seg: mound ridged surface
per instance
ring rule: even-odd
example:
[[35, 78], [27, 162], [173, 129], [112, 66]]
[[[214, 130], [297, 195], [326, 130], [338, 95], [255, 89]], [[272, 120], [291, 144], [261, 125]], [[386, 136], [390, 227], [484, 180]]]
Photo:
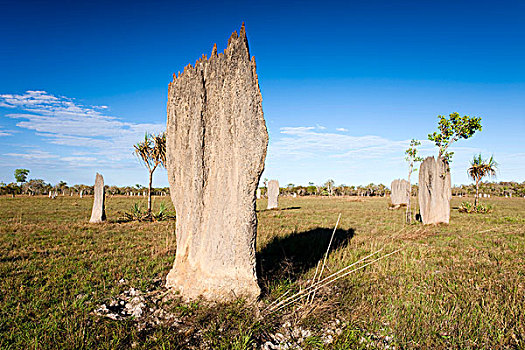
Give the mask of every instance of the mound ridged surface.
[[448, 224], [450, 219], [450, 201], [452, 196], [451, 187], [451, 179], [449, 165], [442, 159], [433, 157], [427, 157], [422, 163], [419, 172], [419, 192], [418, 196], [422, 221], [425, 224], [435, 224], [444, 223]]
[[268, 138], [262, 107], [262, 100], [257, 77], [255, 59], [250, 56], [244, 24], [239, 34], [233, 33], [224, 52], [218, 55], [215, 45], [209, 60], [204, 56], [193, 66], [189, 65], [169, 84], [167, 134], [167, 166], [171, 195], [176, 211], [177, 250], [174, 265], [167, 277], [166, 285], [180, 290], [183, 296], [190, 299], [202, 296], [210, 300], [227, 300], [242, 296], [253, 298], [259, 295], [255, 265], [255, 244], [257, 220], [255, 210], [256, 189], [264, 167]]
[[410, 185], [408, 181], [403, 179], [397, 179], [391, 182], [391, 199], [392, 205], [401, 205], [403, 204], [408, 205], [409, 201], [410, 191]]

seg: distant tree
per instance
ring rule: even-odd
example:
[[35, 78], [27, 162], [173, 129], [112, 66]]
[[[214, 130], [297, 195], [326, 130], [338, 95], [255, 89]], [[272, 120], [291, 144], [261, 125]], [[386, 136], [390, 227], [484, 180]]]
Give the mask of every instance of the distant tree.
[[483, 159], [481, 153], [474, 157], [470, 162], [470, 166], [468, 170], [468, 174], [475, 182], [476, 189], [475, 200], [474, 205], [477, 206], [479, 193], [479, 184], [482, 178], [489, 176], [495, 176], [498, 165], [492, 155], [489, 160]]
[[418, 171], [414, 167], [414, 163], [421, 162], [423, 159], [417, 155], [418, 151], [417, 147], [421, 145], [421, 142], [413, 138], [410, 143], [409, 148], [405, 151], [405, 155], [406, 155], [405, 159], [409, 164], [408, 178], [409, 188], [410, 193], [409, 193], [407, 209], [406, 210], [406, 222], [410, 224], [412, 216], [411, 211], [411, 197], [412, 193], [411, 188], [412, 188], [411, 183], [411, 175], [414, 171]]
[[16, 183], [11, 183], [6, 185], [4, 184], [1, 189], [2, 194], [11, 194], [11, 195], [14, 199], [15, 195], [16, 194], [20, 194], [22, 191], [21, 187]]
[[120, 191], [119, 187], [115, 186], [111, 186], [108, 188], [108, 192], [112, 195], [115, 195], [120, 193]]
[[14, 173], [14, 175], [16, 182], [20, 184], [20, 185], [25, 182], [26, 182], [28, 174], [30, 173], [30, 170], [26, 169], [16, 169]]
[[93, 187], [91, 186], [89, 186], [82, 184], [80, 185], [79, 186], [79, 194], [80, 192], [84, 195], [91, 194], [92, 190], [93, 192]]
[[69, 188], [73, 188], [74, 192], [76, 192], [79, 196], [82, 192], [82, 195], [87, 194], [85, 188], [84, 188], [85, 186], [81, 184], [76, 184], [72, 187]]
[[374, 196], [377, 188], [375, 184], [374, 183], [370, 183], [365, 187], [367, 196]]
[[159, 165], [165, 166], [166, 160], [166, 134], [164, 132], [157, 135], [146, 133], [143, 141], [134, 145], [134, 153], [144, 164], [147, 168], [149, 172], [148, 201], [148, 215], [151, 215], [151, 211], [152, 181], [154, 172]]
[[323, 187], [326, 187], [326, 189], [329, 195], [332, 196], [333, 194], [333, 189], [335, 182], [334, 180], [331, 179], [327, 180]]
[[309, 182], [309, 186], [306, 189], [306, 193], [309, 195], [315, 195], [317, 191], [317, 187], [315, 186], [313, 182]]
[[61, 194], [64, 195], [66, 190], [70, 187], [67, 186], [67, 182], [63, 181], [60, 181], [55, 187], [58, 192], [59, 190]]
[[448, 119], [444, 116], [438, 115], [439, 120], [438, 125], [439, 133], [435, 132], [428, 135], [428, 140], [435, 142], [436, 146], [439, 147], [439, 152], [438, 157], [443, 159], [448, 162], [450, 162], [454, 152], [449, 152], [448, 149], [452, 144], [460, 139], [467, 139], [473, 136], [477, 130], [482, 131], [481, 121], [481, 117], [460, 116], [456, 111], [455, 113], [450, 114]]
[[386, 191], [386, 186], [382, 184], [379, 184], [377, 187], [378, 193], [380, 196], [384, 196]]
[[30, 180], [26, 182], [21, 186], [24, 193], [27, 193], [33, 195], [38, 194], [42, 194], [49, 190], [51, 187], [49, 184], [45, 183], [45, 181], [41, 179], [30, 179]]

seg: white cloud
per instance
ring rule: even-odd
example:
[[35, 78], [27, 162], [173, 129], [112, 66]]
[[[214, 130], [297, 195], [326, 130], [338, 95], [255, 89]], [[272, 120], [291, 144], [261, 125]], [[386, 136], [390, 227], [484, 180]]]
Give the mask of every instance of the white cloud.
[[[288, 158], [289, 157], [301, 158], [324, 157], [347, 159], [362, 159], [381, 158], [394, 155], [402, 157], [411, 140], [406, 140], [396, 141], [373, 135], [356, 136], [320, 131], [318, 127], [284, 127], [280, 129], [280, 134], [285, 135], [274, 142], [271, 142], [270, 147], [272, 156]], [[427, 147], [430, 142], [423, 140], [423, 146]]]
[[[71, 152], [78, 151], [73, 148], [81, 148], [89, 157], [84, 159], [103, 161], [108, 160], [113, 161], [132, 160], [132, 145], [142, 138], [145, 132], [159, 132], [165, 129], [165, 124], [141, 123], [135, 123], [127, 122], [115, 117], [104, 114], [108, 106], [87, 106], [77, 102], [72, 98], [51, 95], [44, 91], [27, 91], [23, 94], [0, 94], [0, 106], [23, 112], [21, 113], [11, 113], [6, 116], [18, 120], [16, 125], [21, 128], [32, 130], [46, 142], [57, 145], [71, 147]], [[0, 137], [4, 131], [0, 129]], [[81, 159], [76, 159], [76, 163]]]
[[96, 158], [94, 157], [62, 157], [61, 160], [71, 162], [91, 162], [96, 160]]
[[336, 130], [341, 132], [345, 132], [350, 131], [348, 129], [344, 128], [337, 128]]
[[59, 161], [67, 163], [69, 166], [77, 168], [80, 167], [94, 167], [101, 164], [95, 157], [88, 157], [74, 156], [71, 156], [67, 157], [61, 157]]
[[302, 132], [304, 132], [315, 129], [315, 127], [281, 127], [280, 130], [282, 134], [294, 134]]
[[27, 153], [9, 153], [3, 154], [7, 156], [22, 158], [28, 160], [44, 160], [56, 158], [60, 158], [58, 156], [45, 151], [34, 150]]

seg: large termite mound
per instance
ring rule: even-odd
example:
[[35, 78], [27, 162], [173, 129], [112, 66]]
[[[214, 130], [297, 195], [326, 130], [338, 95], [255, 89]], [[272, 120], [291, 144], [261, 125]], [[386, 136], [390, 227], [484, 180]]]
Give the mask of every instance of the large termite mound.
[[409, 182], [403, 179], [397, 179], [391, 182], [391, 201], [392, 205], [396, 206], [403, 205], [408, 205], [410, 197], [410, 186]]
[[166, 286], [178, 289], [185, 298], [202, 296], [210, 300], [227, 300], [242, 296], [250, 298], [256, 298], [260, 292], [257, 282], [255, 248], [257, 220], [255, 210], [256, 189], [263, 170], [268, 141], [268, 135], [262, 109], [262, 98], [257, 77], [255, 59], [250, 56], [246, 32], [243, 24], [239, 35], [235, 32], [231, 35], [224, 53], [218, 54], [215, 45], [209, 59], [205, 55], [193, 65], [186, 66], [183, 73], [175, 76], [169, 86], [167, 132], [167, 166], [171, 197], [176, 210], [177, 220], [176, 225], [177, 249], [174, 265], [167, 277]]
[[447, 162], [441, 158], [427, 157], [421, 164], [419, 172], [419, 194], [418, 194], [421, 217], [423, 224], [430, 224], [449, 223], [450, 217], [451, 183], [451, 179], [449, 166]]

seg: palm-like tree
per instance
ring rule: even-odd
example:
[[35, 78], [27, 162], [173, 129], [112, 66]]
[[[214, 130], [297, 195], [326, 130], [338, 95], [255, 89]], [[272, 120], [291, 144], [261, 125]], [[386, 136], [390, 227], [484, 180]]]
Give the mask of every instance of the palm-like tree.
[[151, 206], [152, 184], [153, 173], [159, 165], [165, 166], [166, 162], [166, 134], [164, 132], [157, 135], [146, 133], [143, 141], [134, 145], [134, 153], [144, 164], [147, 168], [149, 172], [148, 202], [148, 214], [151, 214]]
[[477, 206], [478, 199], [479, 193], [479, 183], [481, 179], [487, 176], [495, 176], [498, 164], [497, 163], [492, 156], [487, 160], [482, 158], [481, 152], [480, 154], [474, 156], [470, 164], [471, 165], [468, 171], [468, 175], [475, 181], [476, 191], [475, 201], [474, 205]]

